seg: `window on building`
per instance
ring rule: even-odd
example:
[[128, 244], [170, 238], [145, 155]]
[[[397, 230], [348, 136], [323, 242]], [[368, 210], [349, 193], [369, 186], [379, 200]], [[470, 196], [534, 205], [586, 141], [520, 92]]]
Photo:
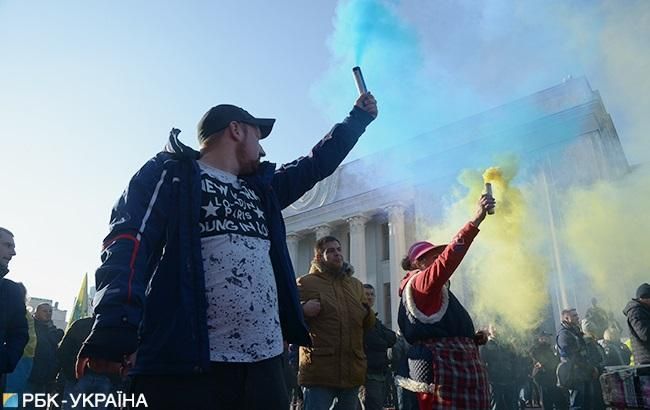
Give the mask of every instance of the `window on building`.
[[381, 247], [380, 251], [381, 261], [385, 261], [390, 259], [389, 238], [389, 228], [388, 223], [382, 223], [381, 226], [381, 237], [380, 241]]
[[391, 291], [390, 282], [384, 283], [383, 288], [383, 297], [384, 323], [387, 328], [392, 328], [391, 304]]

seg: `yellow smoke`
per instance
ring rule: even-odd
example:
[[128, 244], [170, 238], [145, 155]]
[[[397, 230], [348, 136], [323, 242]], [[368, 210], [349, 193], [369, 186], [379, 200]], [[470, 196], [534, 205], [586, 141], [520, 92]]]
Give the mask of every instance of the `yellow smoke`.
[[484, 189], [484, 182], [492, 183], [494, 196], [497, 202], [495, 215], [488, 215], [480, 227], [481, 230], [459, 270], [452, 278], [452, 288], [470, 308], [476, 322], [482, 325], [496, 321], [500, 322], [503, 330], [518, 334], [535, 329], [543, 318], [542, 312], [549, 300], [547, 290], [546, 265], [536, 252], [541, 243], [540, 229], [533, 221], [531, 203], [526, 197], [524, 189], [513, 185], [512, 181], [518, 170], [516, 160], [505, 160], [500, 166], [487, 169], [482, 175], [477, 171], [463, 171], [459, 178], [460, 183], [467, 189], [466, 194], [457, 197], [455, 202], [446, 210], [445, 223], [432, 227], [430, 236], [435, 243], [450, 239], [476, 213], [478, 200]]
[[636, 288], [642, 283], [650, 281], [650, 255], [647, 236], [650, 231], [650, 186], [648, 182], [650, 170], [646, 165], [637, 169], [616, 181], [601, 182], [589, 188], [574, 189], [566, 194], [564, 210], [565, 224], [562, 230], [563, 244], [580, 268], [588, 277], [601, 303], [619, 315], [628, 300], [634, 296]]

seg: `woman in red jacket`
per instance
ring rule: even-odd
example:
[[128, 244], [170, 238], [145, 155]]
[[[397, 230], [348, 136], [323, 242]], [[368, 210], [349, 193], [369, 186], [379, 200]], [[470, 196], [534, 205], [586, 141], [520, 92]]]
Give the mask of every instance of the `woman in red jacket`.
[[398, 381], [402, 387], [417, 392], [420, 410], [443, 409], [489, 409], [489, 387], [485, 370], [480, 359], [477, 345], [485, 342], [485, 335], [481, 332], [476, 333], [471, 317], [449, 288], [449, 280], [464, 257], [472, 241], [479, 231], [478, 227], [490, 209], [494, 208], [495, 202], [491, 196], [483, 195], [480, 199], [475, 217], [464, 226], [449, 244], [436, 246], [427, 241], [417, 242], [410, 247], [408, 254], [402, 261], [402, 267], [408, 272], [400, 284], [400, 303], [398, 321], [401, 332], [409, 343], [413, 345], [409, 351]]

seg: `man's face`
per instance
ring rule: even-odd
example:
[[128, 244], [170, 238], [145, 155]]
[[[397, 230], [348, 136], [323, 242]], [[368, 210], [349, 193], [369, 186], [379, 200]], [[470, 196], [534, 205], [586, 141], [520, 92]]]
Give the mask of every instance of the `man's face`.
[[565, 318], [566, 321], [571, 324], [575, 326], [580, 326], [580, 319], [578, 314], [577, 311], [573, 310], [567, 314]]
[[375, 290], [372, 288], [365, 288], [364, 286], [364, 290], [369, 306], [372, 307], [374, 306], [375, 300], [376, 299]]
[[46, 304], [47, 305], [39, 305], [36, 310], [34, 316], [37, 320], [44, 321], [50, 321], [52, 318], [52, 308], [51, 306]]
[[254, 173], [257, 169], [260, 163], [260, 159], [266, 155], [260, 143], [261, 132], [259, 127], [243, 123], [241, 123], [242, 129], [244, 136], [242, 140], [237, 147], [237, 158], [240, 165], [240, 175], [249, 175]]
[[543, 336], [539, 336], [538, 339], [539, 343], [545, 344], [549, 344], [549, 337], [545, 335], [541, 335]]
[[322, 255], [322, 260], [327, 264], [333, 267], [338, 268], [342, 268], [344, 261], [342, 251], [340, 243], [337, 241], [330, 241], [325, 243]]
[[13, 237], [4, 231], [0, 231], [0, 266], [7, 268], [12, 257], [16, 255], [15, 249], [15, 245]]

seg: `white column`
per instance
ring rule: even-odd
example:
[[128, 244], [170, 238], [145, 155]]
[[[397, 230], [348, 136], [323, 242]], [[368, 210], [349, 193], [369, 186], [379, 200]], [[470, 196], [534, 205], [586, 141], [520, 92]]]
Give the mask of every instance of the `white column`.
[[350, 252], [349, 261], [355, 270], [354, 276], [363, 283], [367, 283], [368, 279], [366, 260], [365, 226], [368, 219], [366, 216], [358, 215], [346, 219], [349, 225], [350, 235]]
[[293, 264], [294, 270], [298, 270], [297, 264], [298, 262], [298, 248], [300, 239], [300, 235], [293, 233], [288, 233], [286, 236], [286, 240], [290, 257]]
[[327, 236], [331, 234], [331, 226], [327, 224], [323, 224], [318, 226], [314, 228], [315, 235], [317, 240], [325, 236]]
[[405, 208], [401, 205], [392, 205], [385, 208], [388, 213], [389, 237], [389, 257], [391, 285], [391, 292], [390, 296], [391, 304], [391, 321], [393, 329], [397, 329], [399, 301], [399, 286], [404, 273], [401, 267], [401, 259], [406, 253], [404, 218]]

